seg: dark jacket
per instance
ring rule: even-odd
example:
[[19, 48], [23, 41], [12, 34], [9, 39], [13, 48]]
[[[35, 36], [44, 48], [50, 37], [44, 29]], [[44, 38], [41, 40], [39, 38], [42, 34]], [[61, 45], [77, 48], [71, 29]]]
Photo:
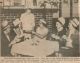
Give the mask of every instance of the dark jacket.
[[9, 35], [10, 41], [9, 41], [3, 31], [2, 29], [1, 34], [1, 56], [10, 56], [10, 51], [11, 47], [9, 47], [10, 42], [14, 39], [15, 35], [16, 35], [12, 29]]

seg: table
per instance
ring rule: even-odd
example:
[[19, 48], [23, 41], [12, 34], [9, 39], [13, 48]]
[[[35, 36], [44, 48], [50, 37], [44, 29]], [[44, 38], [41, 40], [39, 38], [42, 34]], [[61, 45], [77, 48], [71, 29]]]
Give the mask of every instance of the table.
[[57, 51], [59, 51], [59, 43], [57, 41], [53, 41], [45, 40], [42, 39], [39, 43], [36, 44], [38, 45], [33, 45], [33, 40], [26, 40], [22, 42], [14, 44], [11, 49], [11, 54], [13, 55], [17, 54], [28, 55], [36, 57], [46, 57], [48, 55], [52, 54]]

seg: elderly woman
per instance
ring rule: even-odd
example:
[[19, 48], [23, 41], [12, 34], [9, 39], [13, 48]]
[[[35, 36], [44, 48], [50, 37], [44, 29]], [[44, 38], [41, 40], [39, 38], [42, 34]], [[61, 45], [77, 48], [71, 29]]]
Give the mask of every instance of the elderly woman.
[[10, 46], [11, 46], [17, 42], [20, 42], [22, 37], [24, 36], [22, 28], [20, 19], [18, 18], [14, 20], [13, 23], [13, 29], [16, 34], [15, 38], [13, 39], [9, 45]]
[[38, 25], [36, 29], [36, 32], [33, 31], [32, 33], [35, 34], [34, 39], [34, 40], [38, 40], [34, 42], [37, 42], [35, 43], [39, 42], [44, 39], [45, 41], [48, 33], [48, 29], [46, 25], [47, 24], [45, 20], [44, 22], [44, 19], [40, 19], [40, 22], [39, 20]]
[[79, 22], [76, 18], [72, 18], [74, 19], [70, 20], [69, 24], [68, 28], [69, 26], [69, 33], [67, 41], [66, 46], [69, 47], [73, 48], [72, 42], [73, 42], [71, 37], [73, 36], [71, 35], [74, 35], [76, 31], [79, 31]]
[[25, 11], [26, 12], [21, 15], [20, 20], [22, 23], [22, 29], [25, 36], [25, 40], [26, 39], [28, 35], [30, 37], [31, 36], [31, 32], [34, 30], [35, 22], [35, 17], [33, 13], [31, 13], [31, 9], [28, 9]]
[[9, 37], [10, 31], [10, 27], [7, 20], [4, 21], [0, 24], [2, 24], [1, 37], [1, 45], [2, 43], [1, 48], [2, 48], [1, 51], [1, 55], [4, 56], [8, 56], [10, 53], [10, 48], [8, 46], [10, 42], [10, 35]]
[[14, 32], [11, 28], [9, 23], [7, 19], [4, 19], [1, 23], [1, 55], [4, 56], [10, 56], [10, 51], [11, 47], [9, 47], [9, 45], [14, 38], [16, 34]]
[[52, 38], [57, 39], [55, 40], [59, 40], [60, 45], [59, 43], [60, 47], [64, 47], [65, 45], [65, 40], [67, 40], [66, 31], [67, 31], [65, 27], [64, 28], [65, 20], [63, 17], [60, 17], [56, 23], [57, 33], [56, 34], [52, 34]]
[[22, 23], [23, 30], [27, 32], [28, 31], [32, 31], [35, 25], [35, 17], [33, 13], [31, 13], [31, 9], [27, 9], [25, 12], [25, 13], [22, 14], [20, 18], [20, 20]]

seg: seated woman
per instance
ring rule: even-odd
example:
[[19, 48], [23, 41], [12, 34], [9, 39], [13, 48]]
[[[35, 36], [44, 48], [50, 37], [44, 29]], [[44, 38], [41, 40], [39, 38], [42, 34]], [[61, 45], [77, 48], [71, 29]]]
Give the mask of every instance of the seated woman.
[[35, 17], [33, 13], [32, 14], [31, 9], [28, 8], [23, 14], [21, 14], [20, 20], [22, 23], [22, 28], [25, 38], [25, 39], [29, 36], [30, 39], [31, 37], [31, 33], [33, 29], [34, 31], [35, 21]]
[[[68, 49], [64, 46], [66, 45], [67, 35], [66, 37], [67, 28], [63, 25], [65, 25], [65, 19], [62, 17], [58, 18], [58, 20], [56, 22], [56, 26], [57, 32], [56, 33], [51, 35], [51, 37], [55, 40], [59, 42], [59, 49]], [[63, 54], [59, 54], [60, 57], [64, 55]], [[61, 53], [61, 51], [58, 52]]]
[[8, 47], [11, 40], [10, 39], [10, 26], [7, 20], [3, 20], [5, 21], [2, 21], [1, 26], [2, 27], [1, 30], [1, 55], [4, 56], [8, 56], [10, 53], [10, 47]]
[[9, 24], [9, 20], [5, 19], [1, 22], [1, 55], [4, 56], [11, 56], [10, 52], [11, 48], [10, 46], [9, 48], [9, 45], [16, 35], [14, 31], [11, 29], [11, 25]]
[[19, 18], [18, 18], [14, 20], [13, 23], [13, 29], [16, 34], [15, 38], [13, 39], [9, 45], [10, 46], [11, 46], [16, 43], [22, 41], [24, 36], [23, 31], [21, 27], [21, 20], [20, 22]]
[[52, 37], [58, 40], [67, 39], [66, 32], [67, 31], [65, 27], [64, 28], [65, 20], [63, 17], [58, 18], [58, 22], [57, 20], [56, 23], [57, 33], [56, 34], [52, 34]]
[[36, 29], [36, 32], [33, 31], [32, 33], [36, 36], [32, 39], [37, 40], [36, 42], [35, 40], [36, 43], [39, 42], [44, 39], [45, 41], [48, 33], [48, 29], [46, 25], [47, 23], [43, 20], [45, 19], [40, 19], [40, 20]]
[[[33, 13], [31, 13], [31, 9], [28, 9], [24, 12], [26, 13], [21, 14], [20, 20], [19, 18], [18, 18], [13, 21], [14, 27], [14, 31], [15, 31], [17, 35], [13, 41], [11, 42], [10, 47], [13, 43], [14, 45], [16, 43], [17, 40], [19, 43], [20, 39], [18, 38], [24, 37], [24, 40], [29, 39], [31, 39], [32, 33], [33, 28], [34, 30], [35, 22], [35, 18]], [[16, 41], [15, 41], [15, 40], [16, 40]]]
[[[72, 48], [73, 48], [73, 44], [72, 44], [74, 39], [76, 38], [72, 39], [72, 35], [74, 38], [79, 31], [79, 22], [76, 18], [72, 18], [74, 19], [71, 19], [68, 26], [69, 28], [69, 32], [67, 41], [66, 46]], [[78, 38], [78, 37], [79, 36], [75, 37]]]

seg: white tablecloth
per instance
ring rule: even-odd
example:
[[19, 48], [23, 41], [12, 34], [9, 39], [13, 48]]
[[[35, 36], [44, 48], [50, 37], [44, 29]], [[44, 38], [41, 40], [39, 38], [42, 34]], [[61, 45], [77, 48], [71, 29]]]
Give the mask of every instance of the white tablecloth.
[[33, 41], [34, 40], [26, 40], [26, 41], [19, 43], [17, 43], [12, 46], [11, 53], [12, 55], [17, 54], [28, 55], [36, 57], [46, 57], [46, 56], [51, 54], [54, 53], [54, 52], [59, 50], [59, 43], [56, 41], [54, 41], [42, 40], [37, 44], [39, 45], [32, 45]]

